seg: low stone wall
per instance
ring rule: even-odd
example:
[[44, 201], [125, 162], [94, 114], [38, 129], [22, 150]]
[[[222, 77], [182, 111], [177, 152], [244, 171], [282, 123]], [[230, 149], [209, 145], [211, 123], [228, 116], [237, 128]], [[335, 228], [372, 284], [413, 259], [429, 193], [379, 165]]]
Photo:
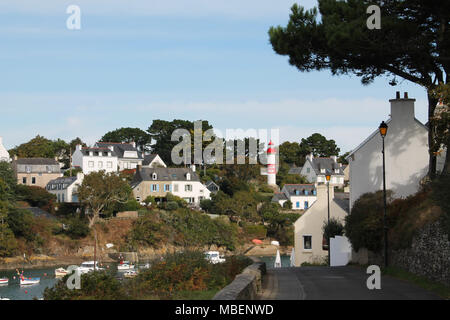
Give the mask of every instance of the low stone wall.
[[262, 283], [262, 278], [266, 271], [266, 266], [265, 262], [256, 262], [244, 269], [244, 270], [241, 274], [237, 275], [233, 282], [224, 288], [216, 294], [213, 300], [255, 300], [258, 293], [261, 289]]
[[[389, 252], [389, 263], [390, 265], [399, 267], [417, 275], [423, 276], [431, 280], [450, 286], [450, 242], [448, 236], [443, 229], [439, 220], [423, 227], [413, 238], [410, 248], [395, 250]], [[382, 255], [374, 253], [366, 249], [362, 248], [357, 252], [352, 252], [352, 262], [364, 265], [371, 264], [383, 266], [383, 260]]]
[[450, 286], [450, 242], [447, 234], [444, 232], [440, 221], [435, 222], [427, 225], [414, 237], [410, 248], [394, 251], [391, 254], [390, 263], [407, 270], [412, 273], [424, 276], [430, 279], [441, 283]]

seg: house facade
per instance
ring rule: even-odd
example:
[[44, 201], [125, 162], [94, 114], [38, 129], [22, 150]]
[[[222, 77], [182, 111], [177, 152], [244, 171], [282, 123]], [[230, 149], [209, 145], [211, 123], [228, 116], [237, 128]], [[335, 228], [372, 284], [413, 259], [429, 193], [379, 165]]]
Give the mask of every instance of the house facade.
[[155, 168], [144, 168], [138, 167], [136, 174], [131, 184], [135, 198], [140, 202], [145, 200], [148, 196], [152, 196], [156, 198], [165, 198], [169, 192], [170, 193], [183, 199], [190, 204], [197, 206], [199, 206], [201, 200], [210, 199], [211, 193], [206, 186], [202, 184], [197, 174], [190, 169], [184, 168], [163, 168], [159, 167]]
[[301, 169], [301, 174], [307, 178], [310, 183], [326, 183], [326, 174], [330, 172], [330, 184], [337, 186], [344, 186], [344, 174], [343, 169], [341, 164], [337, 162], [337, 156], [332, 156], [328, 158], [320, 157], [316, 157], [315, 158], [313, 154], [309, 154], [306, 158], [305, 163]]
[[10, 162], [10, 156], [8, 152], [4, 146], [3, 145], [3, 139], [4, 138], [0, 137], [0, 161]]
[[12, 162], [12, 166], [15, 172], [17, 179], [18, 184], [21, 184], [31, 186], [37, 186], [45, 189], [49, 181], [58, 178], [62, 176], [60, 165], [56, 159], [40, 158], [16, 158]]
[[76, 167], [80, 167], [85, 175], [90, 173], [99, 171], [103, 170], [108, 173], [113, 172], [117, 172], [118, 166], [118, 158], [115, 152], [112, 147], [108, 148], [104, 148], [96, 147], [92, 148], [88, 147], [82, 147], [81, 145], [77, 145], [75, 151], [72, 156], [72, 165]]
[[[396, 99], [390, 99], [390, 118], [386, 122], [388, 128], [385, 140], [386, 188], [393, 191], [393, 198], [399, 198], [406, 197], [417, 192], [420, 186], [420, 181], [427, 174], [429, 162], [428, 141], [428, 128], [415, 118], [414, 104], [415, 99], [409, 99], [406, 92], [403, 99], [399, 97], [401, 93], [397, 92]], [[350, 192], [350, 208], [362, 194], [382, 190], [383, 186], [382, 140], [378, 130], [375, 130], [371, 135], [352, 151], [347, 158], [349, 162]]]
[[158, 154], [149, 154], [144, 156], [144, 161], [143, 159], [142, 167], [153, 168], [162, 167], [166, 168], [167, 166]]
[[275, 193], [272, 199], [273, 202], [276, 202], [283, 206], [283, 204], [289, 200], [292, 204], [292, 210], [306, 210], [316, 201], [317, 197], [317, 190], [315, 184], [285, 184], [282, 189], [280, 193]]
[[206, 182], [205, 185], [210, 192], [213, 193], [217, 193], [220, 189], [219, 185], [217, 185], [214, 181], [210, 180]]
[[143, 153], [138, 150], [134, 142], [130, 143], [123, 143], [101, 142], [97, 142], [95, 147], [102, 148], [107, 148], [113, 151], [117, 156], [117, 170], [120, 171], [128, 169], [136, 169], [138, 165], [142, 165], [144, 160]]
[[74, 177], [62, 177], [49, 181], [45, 189], [50, 193], [55, 195], [58, 203], [78, 203], [79, 201], [78, 197], [76, 193], [79, 187], [82, 183], [84, 178], [84, 173], [79, 173]]
[[[300, 266], [304, 263], [323, 263], [327, 257], [328, 252], [326, 247], [324, 247], [323, 225], [328, 220], [328, 185], [324, 184], [317, 185], [317, 198], [313, 205], [310, 206], [294, 224], [295, 262], [295, 266]], [[344, 219], [348, 212], [348, 200], [335, 198], [334, 193], [334, 188], [329, 186], [330, 212], [330, 218], [334, 218], [344, 223]]]

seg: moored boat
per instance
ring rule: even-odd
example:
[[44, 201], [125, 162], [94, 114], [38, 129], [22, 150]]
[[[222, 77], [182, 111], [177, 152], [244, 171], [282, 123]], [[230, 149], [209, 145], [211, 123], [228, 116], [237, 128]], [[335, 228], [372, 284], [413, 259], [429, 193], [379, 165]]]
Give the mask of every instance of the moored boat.
[[125, 262], [123, 263], [118, 265], [117, 268], [120, 271], [130, 270], [134, 269], [134, 265], [131, 264], [127, 262]]
[[40, 283], [40, 278], [38, 277], [30, 278], [32, 277], [20, 277], [20, 285], [32, 285]]
[[68, 274], [68, 271], [66, 269], [62, 268], [57, 268], [59, 269], [55, 269], [55, 276], [58, 277], [63, 277]]
[[137, 276], [138, 274], [138, 272], [133, 270], [129, 270], [125, 272], [124, 275], [125, 278], [133, 278]]
[[[85, 261], [87, 262], [83, 262], [77, 269], [81, 275], [82, 274], [87, 273], [95, 270], [99, 271], [100, 270], [104, 270], [104, 268], [100, 268], [98, 265], [98, 262], [90, 261]], [[95, 264], [95, 269], [94, 267]]]
[[0, 278], [0, 285], [7, 285], [9, 281], [9, 279], [7, 278]]

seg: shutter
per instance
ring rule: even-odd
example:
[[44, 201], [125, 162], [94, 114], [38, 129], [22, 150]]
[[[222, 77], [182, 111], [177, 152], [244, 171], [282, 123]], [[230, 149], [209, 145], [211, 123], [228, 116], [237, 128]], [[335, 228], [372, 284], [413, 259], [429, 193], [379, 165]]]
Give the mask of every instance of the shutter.
[[157, 184], [156, 187], [157, 192], [159, 192], [159, 184]]

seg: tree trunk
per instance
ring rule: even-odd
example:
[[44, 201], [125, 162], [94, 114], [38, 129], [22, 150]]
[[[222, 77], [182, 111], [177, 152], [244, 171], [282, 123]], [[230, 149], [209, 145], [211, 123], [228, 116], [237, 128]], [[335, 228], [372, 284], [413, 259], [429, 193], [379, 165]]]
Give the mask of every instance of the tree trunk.
[[88, 216], [89, 222], [89, 227], [91, 230], [94, 225], [98, 216], [98, 215], [99, 214], [94, 212], [92, 218]]
[[450, 152], [449, 147], [450, 149], [450, 144], [448, 144], [447, 147], [446, 152], [446, 156], [444, 166], [442, 172], [442, 174], [450, 174]]
[[428, 136], [429, 154], [429, 166], [428, 175], [431, 180], [435, 179], [436, 173], [436, 156], [435, 152], [437, 152], [439, 146], [436, 146], [434, 139], [435, 135], [434, 114], [438, 100], [434, 97], [433, 97], [431, 93], [431, 89], [427, 89], [428, 103], [428, 124], [429, 132]]

